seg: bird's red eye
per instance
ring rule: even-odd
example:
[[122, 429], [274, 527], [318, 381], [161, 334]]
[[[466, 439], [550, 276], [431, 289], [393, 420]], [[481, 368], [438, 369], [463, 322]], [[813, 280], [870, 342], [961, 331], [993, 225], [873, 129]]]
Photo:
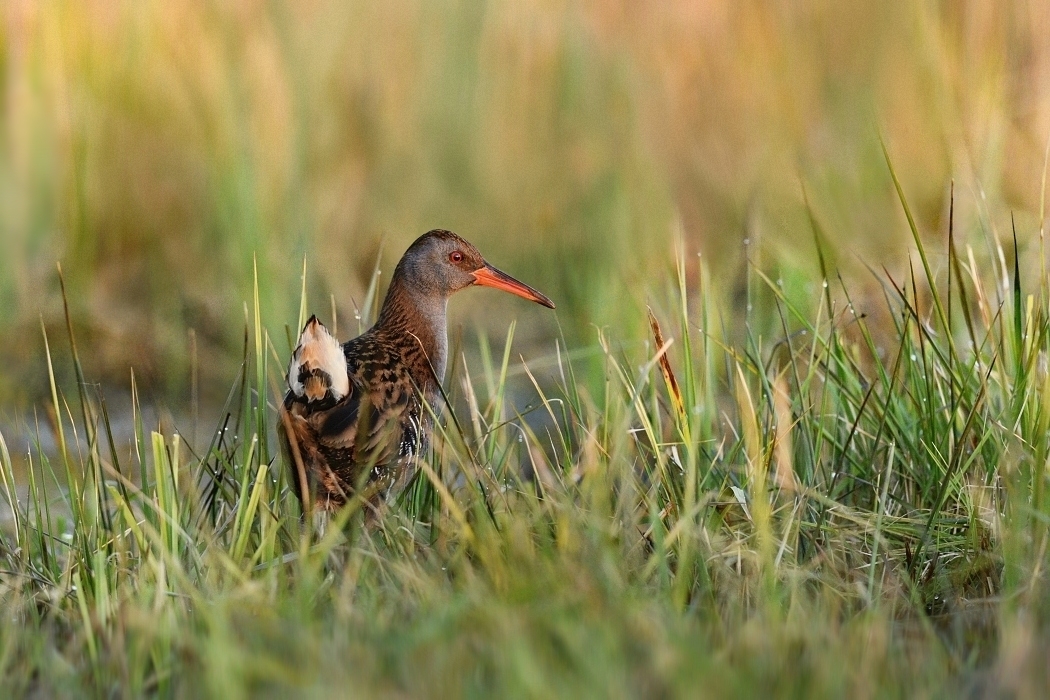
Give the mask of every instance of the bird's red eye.
[[463, 261], [464, 257], [461, 251], [453, 251], [449, 256], [449, 260], [454, 263], [459, 263]]

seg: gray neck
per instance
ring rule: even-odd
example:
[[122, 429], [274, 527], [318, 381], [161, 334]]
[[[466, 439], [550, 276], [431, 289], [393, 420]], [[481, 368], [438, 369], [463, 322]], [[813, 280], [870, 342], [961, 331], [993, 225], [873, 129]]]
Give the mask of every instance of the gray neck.
[[[447, 336], [447, 296], [411, 291], [409, 287], [394, 280], [385, 300], [376, 326], [389, 336], [399, 338], [404, 345], [406, 355], [414, 355], [418, 352], [423, 363], [429, 361], [438, 380], [442, 380], [446, 368], [448, 351]], [[429, 383], [429, 377], [417, 377], [423, 383]]]
[[443, 379], [446, 367], [448, 351], [447, 334], [447, 297], [422, 296], [413, 300], [419, 313], [407, 329], [418, 337], [421, 346], [432, 366], [439, 382]]

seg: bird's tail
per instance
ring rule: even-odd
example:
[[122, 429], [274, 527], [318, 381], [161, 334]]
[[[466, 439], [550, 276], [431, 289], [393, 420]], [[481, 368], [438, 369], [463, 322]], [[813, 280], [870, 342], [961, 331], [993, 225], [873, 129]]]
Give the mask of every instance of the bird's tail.
[[310, 403], [328, 400], [338, 401], [347, 396], [350, 390], [346, 360], [342, 347], [315, 315], [310, 317], [301, 334], [298, 345], [293, 354], [288, 370], [287, 381], [292, 394], [298, 399]]

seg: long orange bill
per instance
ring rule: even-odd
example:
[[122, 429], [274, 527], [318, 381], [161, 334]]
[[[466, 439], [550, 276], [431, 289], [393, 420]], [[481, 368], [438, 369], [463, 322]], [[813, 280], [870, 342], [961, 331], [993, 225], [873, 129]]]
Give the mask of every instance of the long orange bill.
[[549, 298], [535, 289], [521, 282], [492, 266], [486, 263], [485, 266], [473, 272], [475, 283], [481, 286], [487, 286], [503, 290], [553, 309], [555, 305]]

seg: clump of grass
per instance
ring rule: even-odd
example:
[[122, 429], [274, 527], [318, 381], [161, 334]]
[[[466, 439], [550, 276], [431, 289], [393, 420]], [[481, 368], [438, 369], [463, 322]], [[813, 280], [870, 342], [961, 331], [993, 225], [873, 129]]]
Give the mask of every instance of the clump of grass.
[[[946, 276], [937, 279], [909, 211], [920, 265], [905, 279], [880, 276], [893, 332], [877, 334], [828, 266], [816, 235], [824, 281], [812, 314], [757, 268], [752, 277], [772, 302], [744, 317], [742, 344], [727, 343], [704, 271], [693, 281], [681, 263], [669, 303], [651, 312], [652, 345], [623, 345], [604, 332], [598, 345], [605, 383], [581, 382], [574, 357], [561, 346], [539, 361], [514, 360], [512, 325], [500, 355], [484, 343], [480, 373], [457, 362], [447, 383], [449, 405], [429, 457], [408, 489], [367, 527], [359, 504], [350, 503], [321, 534], [303, 520], [273, 434], [283, 361], [263, 323], [257, 288], [248, 314], [241, 371], [210, 444], [198, 451], [178, 433], [147, 432], [138, 411], [131, 445], [116, 444], [104, 398], [89, 391], [69, 332], [77, 391], [69, 396], [51, 375], [51, 414], [59, 453], [27, 449], [28, 497], [19, 497], [10, 447], [0, 439], [3, 490], [14, 521], [0, 536], [0, 595], [7, 620], [0, 628], [0, 680], [12, 693], [250, 697], [257, 694], [628, 695], [726, 694], [922, 695], [999, 690], [1033, 693], [1044, 687], [1047, 508], [1044, 479], [1050, 448], [1050, 319], [1045, 278], [1029, 293], [1014, 266], [984, 275], [949, 227]], [[530, 383], [536, 399], [518, 409], [507, 399], [514, 378]]]

